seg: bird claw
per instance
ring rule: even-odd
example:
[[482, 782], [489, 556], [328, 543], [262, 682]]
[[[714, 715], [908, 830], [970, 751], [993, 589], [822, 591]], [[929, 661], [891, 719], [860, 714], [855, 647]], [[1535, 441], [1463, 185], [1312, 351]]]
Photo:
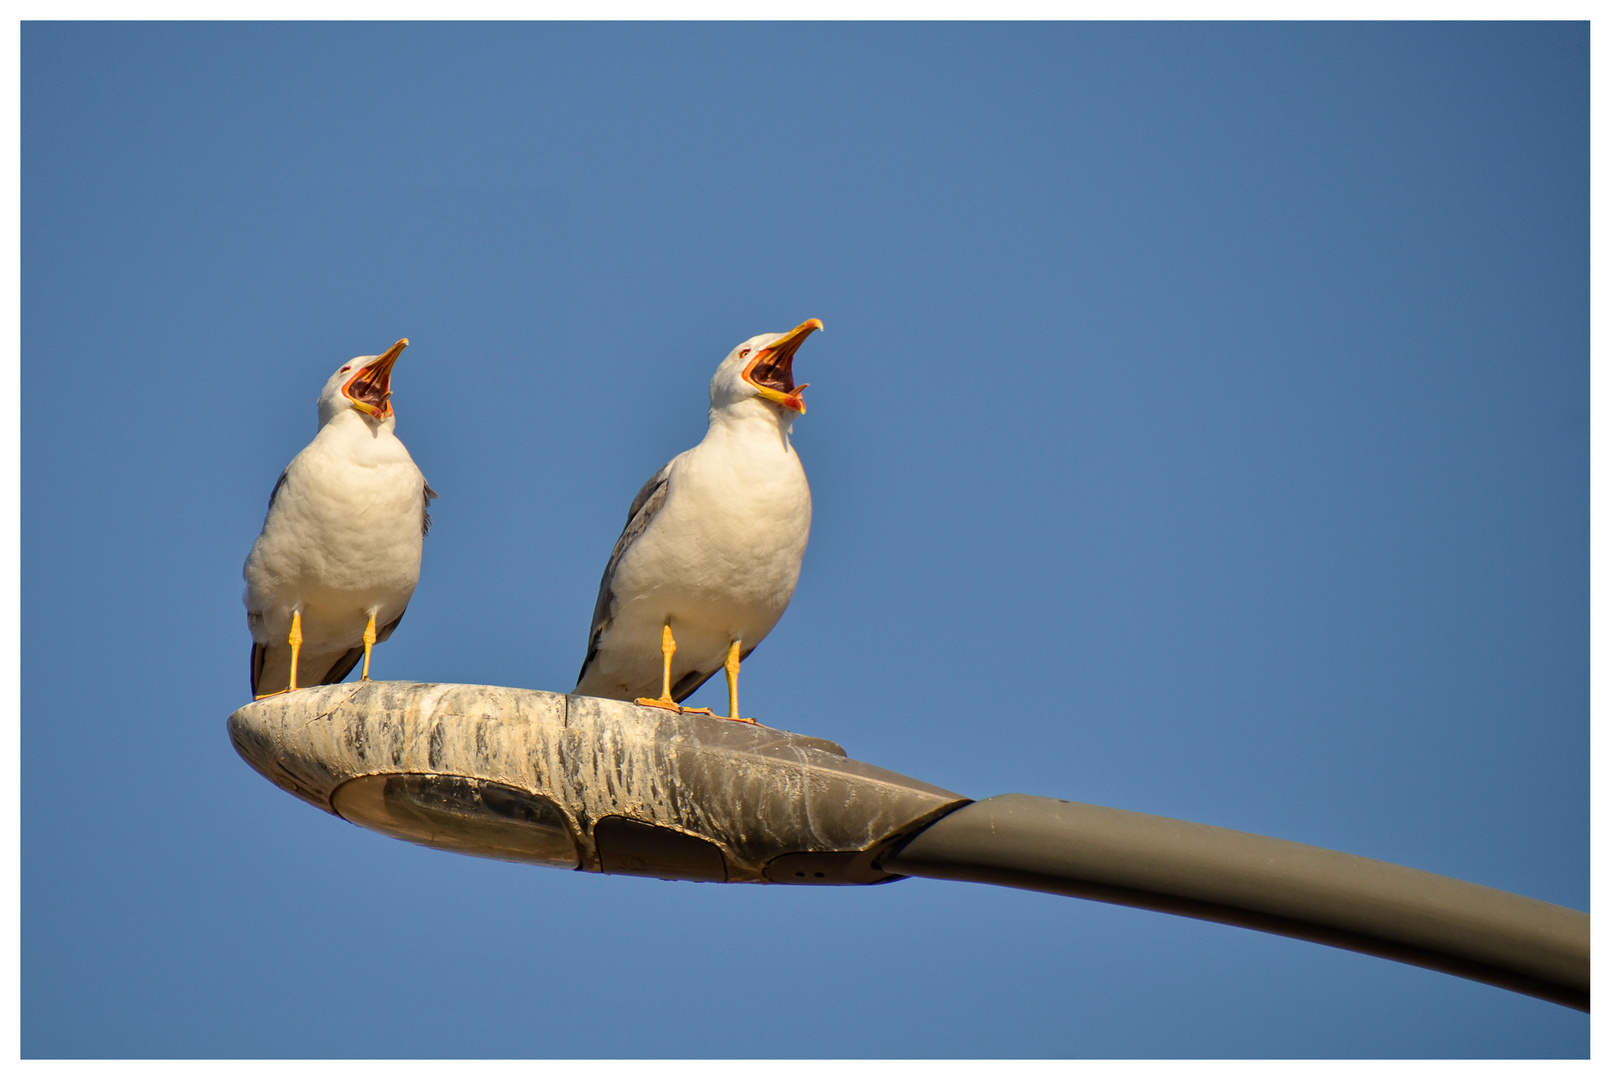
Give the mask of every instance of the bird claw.
[[[682, 714], [700, 714], [710, 716], [716, 716], [712, 709], [701, 707], [687, 707], [681, 706], [673, 701], [655, 698], [636, 698], [635, 705], [664, 709]], [[754, 722], [753, 719], [741, 722]], [[732, 718], [723, 717], [729, 719], [738, 719]]]

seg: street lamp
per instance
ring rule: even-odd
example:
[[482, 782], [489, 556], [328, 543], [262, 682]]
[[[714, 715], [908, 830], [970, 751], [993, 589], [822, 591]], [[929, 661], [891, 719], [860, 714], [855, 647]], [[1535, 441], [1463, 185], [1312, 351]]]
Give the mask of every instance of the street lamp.
[[303, 689], [244, 705], [229, 718], [229, 734], [240, 755], [271, 782], [327, 812], [399, 839], [472, 855], [578, 870], [679, 880], [814, 885], [867, 885], [918, 876], [1006, 885], [1191, 916], [1332, 945], [1455, 974], [1588, 1011], [1590, 916], [1582, 912], [1434, 874], [1302, 844], [1157, 816], [1028, 795], [1005, 795], [979, 801], [850, 758], [833, 742], [760, 726], [600, 699], [490, 686], [362, 681]]

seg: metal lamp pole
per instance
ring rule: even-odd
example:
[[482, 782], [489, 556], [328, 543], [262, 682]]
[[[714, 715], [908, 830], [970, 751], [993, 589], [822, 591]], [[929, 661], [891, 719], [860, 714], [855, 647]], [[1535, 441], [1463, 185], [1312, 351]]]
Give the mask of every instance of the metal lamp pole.
[[1023, 794], [978, 801], [850, 758], [833, 742], [759, 726], [605, 700], [499, 687], [362, 681], [300, 690], [249, 704], [229, 717], [229, 734], [240, 756], [271, 782], [327, 812], [400, 839], [473, 855], [586, 871], [697, 881], [862, 886], [918, 876], [1018, 887], [1190, 916], [1331, 945], [1454, 974], [1587, 1011], [1589, 1007], [1589, 914], [1407, 867], [1297, 843], [1151, 815]]

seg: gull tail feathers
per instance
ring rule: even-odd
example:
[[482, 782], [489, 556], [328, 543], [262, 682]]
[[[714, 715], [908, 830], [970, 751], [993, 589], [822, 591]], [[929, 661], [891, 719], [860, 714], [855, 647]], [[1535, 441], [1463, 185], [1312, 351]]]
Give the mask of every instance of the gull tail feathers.
[[[340, 682], [349, 675], [362, 660], [363, 648], [359, 646], [351, 649], [326, 652], [314, 651], [304, 647], [299, 656], [298, 687]], [[288, 689], [291, 651], [288, 644], [265, 645], [254, 643], [251, 655], [252, 693], [256, 697]]]

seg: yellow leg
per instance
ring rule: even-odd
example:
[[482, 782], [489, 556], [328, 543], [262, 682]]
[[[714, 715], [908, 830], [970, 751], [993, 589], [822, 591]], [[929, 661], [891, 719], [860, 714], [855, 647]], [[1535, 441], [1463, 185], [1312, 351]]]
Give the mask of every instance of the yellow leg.
[[368, 622], [363, 636], [364, 652], [364, 657], [361, 677], [361, 681], [367, 681], [369, 677], [369, 671], [372, 648], [376, 641], [375, 615], [372, 611], [368, 617]]
[[754, 723], [753, 719], [743, 718], [739, 715], [737, 686], [740, 663], [741, 641], [736, 640], [731, 643], [724, 666], [729, 692], [729, 713], [728, 718], [736, 721]]
[[663, 689], [660, 699], [640, 698], [636, 699], [636, 704], [671, 709], [681, 712], [680, 708], [672, 698], [671, 683], [672, 659], [676, 650], [676, 643], [668, 621], [663, 625], [662, 640], [663, 668]]
[[288, 640], [292, 653], [291, 657], [289, 683], [288, 690], [293, 691], [297, 688], [297, 673], [300, 647], [303, 641], [300, 623], [300, 611], [293, 611], [293, 618]]
[[663, 664], [663, 689], [661, 697], [662, 702], [672, 702], [671, 683], [672, 662], [676, 649], [675, 640], [668, 622], [663, 625], [662, 642]]

